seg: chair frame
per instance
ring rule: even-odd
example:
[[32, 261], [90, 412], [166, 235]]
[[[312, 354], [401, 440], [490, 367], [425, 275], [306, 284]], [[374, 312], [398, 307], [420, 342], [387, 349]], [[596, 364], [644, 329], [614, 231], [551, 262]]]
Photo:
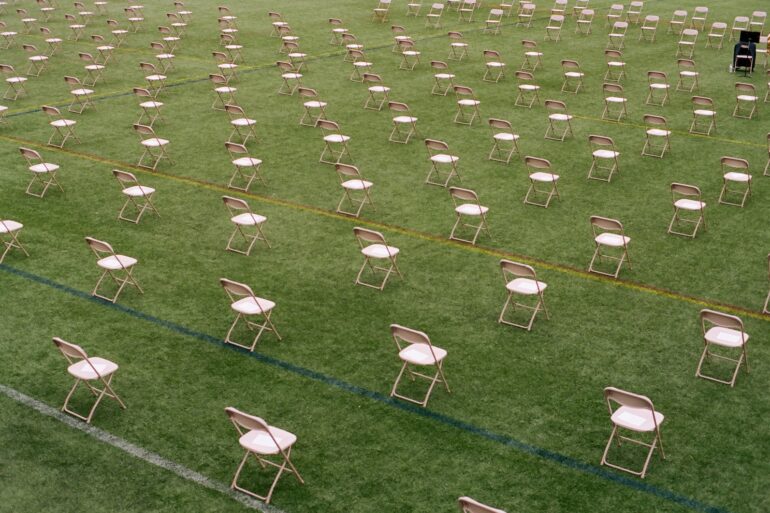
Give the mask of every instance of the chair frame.
[[515, 71], [515, 76], [518, 82], [517, 89], [517, 96], [514, 103], [515, 106], [524, 107], [531, 109], [534, 104], [540, 104], [539, 91], [540, 87], [534, 83], [535, 79], [534, 74], [528, 71], [522, 70]]
[[[547, 208], [554, 197], [560, 199], [557, 183], [559, 176], [553, 173], [551, 164], [548, 160], [536, 157], [526, 156], [524, 159], [525, 166], [530, 180], [530, 186], [523, 201], [526, 204]], [[550, 188], [546, 190], [537, 188], [539, 183], [550, 183]], [[539, 195], [546, 195], [545, 201], [539, 201], [534, 198]], [[550, 179], [544, 180], [542, 175], [550, 175]]]
[[[336, 122], [324, 119], [320, 119], [316, 121], [316, 127], [321, 129], [323, 134], [324, 148], [319, 158], [319, 162], [332, 165], [339, 164], [346, 157], [352, 161], [352, 157], [349, 150], [348, 143], [349, 137], [341, 134], [339, 126]], [[337, 135], [340, 139], [338, 142], [326, 140], [331, 136]], [[340, 148], [335, 149], [335, 145]]]
[[[736, 104], [733, 113], [733, 117], [745, 119], [751, 119], [759, 112], [757, 111], [759, 100], [755, 87], [752, 83], [739, 82], [735, 83], [736, 97]], [[741, 96], [753, 98], [753, 100], [741, 99]], [[746, 108], [745, 104], [751, 104], [751, 109]]]
[[[134, 174], [129, 172], [113, 169], [113, 174], [120, 185], [123, 193], [127, 198], [117, 216], [118, 219], [138, 224], [145, 212], [149, 210], [160, 217], [160, 214], [152, 201], [152, 196], [155, 192], [155, 189], [143, 186], [139, 182]], [[137, 214], [133, 217], [125, 217], [124, 213], [129, 206], [133, 206]], [[141, 192], [140, 196], [129, 194], [124, 191], [129, 188], [138, 187]], [[137, 198], [142, 198], [141, 203]]]
[[[694, 376], [734, 387], [741, 365], [745, 364], [746, 372], [750, 373], [746, 346], [750, 336], [745, 332], [742, 320], [736, 316], [704, 308], [700, 313], [701, 325], [704, 343], [704, 347]], [[724, 345], [708, 340], [707, 335], [712, 328], [722, 329], [714, 336], [718, 338], [732, 339], [737, 335], [743, 343], [739, 345], [741, 353], [738, 359], [715, 353], [711, 350], [713, 345], [724, 347], [736, 348], [732, 345]], [[707, 374], [703, 374], [703, 363], [711, 357], [735, 363], [735, 368], [729, 381]]]
[[[78, 143], [82, 142], [74, 131], [74, 126], [77, 122], [73, 120], [68, 120], [63, 118], [59, 109], [52, 106], [45, 105], [40, 108], [49, 117], [49, 124], [55, 129], [49, 138], [47, 145], [56, 147], [63, 148], [67, 140], [71, 137], [75, 139]], [[55, 144], [54, 141], [58, 137], [60, 140], [59, 144]]]
[[[498, 318], [499, 323], [521, 328], [530, 331], [537, 315], [541, 310], [545, 313], [546, 319], [550, 319], [549, 313], [546, 307], [543, 294], [544, 290], [538, 280], [534, 268], [525, 264], [505, 259], [501, 259], [499, 263], [503, 279], [506, 286], [507, 293], [507, 297], [502, 310]], [[514, 298], [514, 294], [523, 295], [533, 295], [517, 293], [507, 287], [507, 285], [517, 279], [525, 279], [535, 283], [535, 295], [537, 300], [534, 306], [524, 303], [517, 302]], [[506, 320], [505, 315], [510, 307], [514, 312], [517, 307], [533, 312], [526, 324], [521, 324], [510, 320]]]
[[[459, 157], [443, 152], [449, 152], [449, 145], [443, 141], [431, 139], [425, 139], [424, 142], [429, 155], [429, 159], [431, 163], [431, 168], [425, 180], [424, 184], [434, 185], [446, 188], [453, 177], [457, 177], [458, 181], [462, 181], [459, 172], [457, 165]], [[449, 165], [449, 170], [444, 181], [440, 181], [442, 173], [439, 165]], [[432, 179], [434, 173], [437, 180]]]
[[[64, 80], [70, 87], [70, 91], [73, 97], [71, 102], [68, 107], [69, 112], [81, 114], [86, 108], [95, 108], [95, 104], [92, 96], [94, 91], [86, 88], [85, 88], [81, 81], [75, 77], [65, 75]], [[75, 91], [81, 91], [76, 95]]]
[[449, 72], [449, 67], [444, 61], [431, 61], [431, 67], [438, 72], [433, 74], [434, 80], [434, 84], [431, 90], [431, 94], [434, 95], [446, 96], [451, 89], [453, 91], [455, 75]]
[[[336, 212], [342, 214], [358, 218], [363, 208], [367, 204], [371, 205], [376, 211], [373, 201], [371, 197], [370, 190], [373, 184], [365, 180], [356, 166], [345, 164], [336, 164], [335, 169], [340, 180], [340, 184], [343, 190], [343, 195], [336, 208]], [[345, 184], [352, 181], [358, 181], [361, 188], [356, 188], [346, 187]], [[355, 208], [355, 211], [343, 209], [343, 205], [346, 201]], [[360, 189], [362, 193], [360, 198], [354, 197], [353, 192]]]
[[[612, 138], [606, 136], [590, 134], [588, 138], [592, 156], [592, 164], [589, 170], [587, 178], [602, 181], [611, 182], [614, 173], [619, 173], [619, 159], [620, 153], [617, 149]], [[595, 152], [607, 149], [615, 155], [608, 157], [596, 157]], [[606, 177], [596, 174], [597, 171], [607, 171]], [[602, 165], [602, 161], [606, 161], [611, 160], [611, 166]]]
[[584, 74], [578, 62], [574, 60], [565, 59], [561, 61], [563, 73], [563, 81], [561, 89], [561, 92], [565, 92], [569, 93], [578, 94], [583, 85]]
[[483, 81], [497, 83], [501, 79], [505, 77], [504, 71], [505, 67], [505, 64], [502, 60], [499, 52], [492, 50], [483, 50], [483, 56], [485, 63], [485, 72], [482, 78]]
[[[228, 240], [226, 246], [226, 251], [237, 253], [249, 256], [252, 249], [257, 241], [262, 241], [269, 248], [271, 248], [270, 243], [263, 231], [262, 226], [268, 219], [253, 213], [247, 202], [241, 199], [225, 195], [222, 199], [225, 206], [235, 227]], [[245, 225], [234, 221], [235, 218], [244, 214], [248, 215], [254, 221], [253, 225]], [[240, 249], [232, 245], [238, 235], [246, 243], [246, 249]], [[253, 226], [253, 233], [248, 233], [243, 226]]]
[[[170, 141], [166, 144], [159, 144], [155, 147], [143, 144], [143, 141], [155, 139], [160, 140], [155, 133], [152, 127], [145, 125], [133, 124], [134, 131], [140, 136], [140, 143], [143, 149], [143, 153], [137, 163], [137, 167], [143, 167], [155, 171], [161, 160], [166, 159], [173, 165], [174, 163], [165, 147]], [[153, 161], [152, 167], [143, 162], [146, 157]], [[156, 150], [151, 149], [156, 147]]]
[[[594, 273], [617, 278], [623, 264], [627, 262], [629, 269], [632, 269], [631, 260], [628, 251], [628, 244], [631, 240], [626, 241], [626, 237], [624, 231], [622, 223], [616, 220], [599, 216], [590, 216], [590, 222], [594, 236], [595, 250], [587, 270]], [[619, 256], [607, 254], [602, 249], [604, 245], [595, 240], [602, 233], [610, 233], [622, 237], [623, 245], [617, 247], [622, 247], [622, 251]], [[597, 258], [617, 261], [616, 269], [612, 273], [595, 269], [594, 266]]]
[[454, 123], [468, 126], [472, 126], [477, 119], [481, 120], [481, 114], [479, 108], [480, 101], [477, 98], [472, 88], [460, 85], [454, 85], [453, 88], [455, 94], [457, 106], [457, 111], [453, 120]]
[[[300, 126], [315, 127], [318, 119], [326, 119], [326, 113], [325, 108], [328, 104], [318, 99], [318, 94], [316, 90], [304, 86], [297, 89], [298, 96], [309, 100], [303, 101], [303, 113], [299, 121]], [[314, 112], [314, 109], [318, 111], [317, 116]], [[308, 105], [310, 102], [311, 106]]]
[[[718, 200], [719, 203], [729, 205], [743, 207], [747, 199], [751, 197], [752, 193], [752, 177], [749, 173], [749, 163], [747, 160], [735, 157], [723, 156], [720, 160], [721, 168], [723, 176], [723, 185]], [[740, 174], [744, 174], [748, 177], [745, 181], [746, 187], [741, 190], [732, 189], [728, 186], [730, 182], [737, 182], [733, 180], [728, 180], [725, 176], [730, 170]], [[740, 203], [727, 200], [727, 196], [734, 193], [741, 195], [741, 199]]]
[[20, 249], [27, 257], [31, 256], [20, 242], [17, 234], [23, 227], [23, 225], [15, 229], [8, 224], [6, 224], [12, 220], [4, 220], [0, 217], [0, 225], [3, 230], [0, 234], [0, 241], [4, 247], [3, 253], [0, 256], [0, 263], [1, 265], [4, 259], [11, 249], [15, 248]]
[[[644, 104], [656, 106], [665, 106], [669, 99], [669, 95], [670, 85], [666, 73], [658, 71], [647, 71], [648, 85], [648, 94]], [[663, 91], [662, 98], [660, 94], [656, 95], [655, 91]]]
[[[421, 366], [422, 367], [430, 365], [435, 367], [436, 371], [433, 376], [421, 373], [412, 369], [409, 362], [403, 359], [401, 368], [391, 389], [390, 397], [395, 397], [421, 406], [426, 407], [429, 399], [437, 383], [443, 384], [447, 392], [452, 393], [445, 378], [443, 367], [443, 363], [445, 356], [439, 359], [428, 335], [423, 332], [395, 324], [390, 325], [391, 336], [395, 343], [400, 353], [409, 346], [416, 344], [427, 346], [435, 363]], [[422, 400], [403, 395], [398, 393], [398, 386], [405, 372], [413, 382], [417, 376], [430, 382], [429, 388]]]
[[[519, 135], [513, 132], [512, 125], [509, 121], [495, 118], [489, 118], [488, 123], [492, 131], [493, 137], [493, 145], [487, 159], [508, 164], [514, 154], [521, 155], [518, 143]], [[511, 144], [509, 148], [503, 147], [503, 142], [510, 140]], [[510, 134], [510, 138], [506, 137]]]
[[[247, 350], [253, 352], [259, 339], [265, 331], [272, 331], [279, 341], [283, 340], [271, 319], [273, 306], [265, 311], [260, 301], [270, 301], [263, 298], [257, 297], [249, 286], [243, 283], [236, 282], [225, 278], [221, 278], [220, 283], [227, 295], [231, 303], [231, 308], [234, 312], [232, 305], [241, 299], [248, 298], [252, 298], [261, 311], [254, 314], [246, 314], [236, 311], [237, 315], [228, 330], [224, 340], [224, 344], [230, 344]], [[249, 345], [232, 340], [231, 336], [236, 327], [242, 319], [246, 326], [251, 332], [257, 332], [253, 342]], [[247, 316], [262, 316], [264, 320], [261, 324], [248, 319]]]
[[[407, 144], [412, 136], [420, 137], [416, 125], [418, 118], [412, 116], [407, 104], [399, 102], [389, 101], [388, 106], [389, 110], [397, 114], [392, 120], [393, 128], [389, 136], [389, 141], [396, 143]], [[408, 130], [404, 131], [401, 127], [403, 125], [408, 125]], [[403, 120], [396, 121], [401, 118]]]
[[[231, 160], [234, 167], [234, 171], [228, 183], [227, 187], [231, 189], [247, 192], [254, 180], [258, 180], [265, 186], [268, 184], [262, 175], [260, 169], [263, 160], [257, 158], [251, 157], [245, 145], [232, 142], [225, 142], [224, 144], [230, 155]], [[243, 166], [235, 163], [242, 158], [247, 158], [249, 163]], [[241, 187], [234, 184], [237, 178], [245, 181], [245, 185]], [[253, 172], [247, 175], [242, 168], [251, 168]], [[237, 155], [243, 155], [246, 157], [237, 157]]]
[[[565, 103], [557, 100], [545, 100], [544, 105], [546, 109], [549, 113], [548, 118], [549, 125], [544, 136], [545, 139], [563, 141], [568, 137], [574, 136], [571, 123], [572, 115], [569, 114]], [[564, 127], [560, 129], [558, 123], [563, 123]]]
[[[714, 108], [714, 103], [711, 98], [700, 96], [692, 96], [693, 112], [693, 119], [689, 131], [691, 133], [709, 136], [712, 131], [716, 132], [716, 111]], [[703, 123], [699, 122], [699, 118], [708, 118], [709, 122], [706, 131], [702, 130]], [[698, 110], [712, 112], [713, 115], [705, 115], [697, 114]], [[710, 107], [707, 109], [698, 109], [697, 106], [704, 107]]]
[[[449, 193], [453, 202], [455, 215], [456, 219], [449, 236], [449, 240], [464, 242], [475, 245], [479, 235], [483, 231], [488, 235], [490, 239], [492, 238], [487, 221], [487, 212], [480, 202], [478, 196], [475, 191], [468, 189], [457, 187], [449, 187]], [[479, 213], [470, 215], [464, 214], [456, 210], [463, 204], [471, 204], [477, 208]], [[458, 228], [469, 228], [475, 231], [471, 239], [465, 239], [456, 235]], [[465, 222], [464, 217], [469, 217], [478, 218], [480, 222], [476, 225]]]
[[[112, 269], [102, 268], [102, 272], [96, 284], [92, 290], [91, 295], [112, 303], [116, 302], [118, 297], [126, 285], [130, 285], [135, 287], [142, 294], [144, 293], [132, 274], [134, 265], [125, 266], [119, 257], [122, 256], [115, 253], [112, 247], [109, 243], [90, 237], [85, 237], [86, 243], [99, 261], [104, 258], [113, 257], [120, 264], [120, 269]], [[118, 285], [118, 289], [112, 297], [108, 297], [99, 293], [99, 289], [103, 281], [108, 276]]]
[[[52, 185], [58, 187], [60, 191], [64, 192], [63, 188], [56, 178], [56, 174], [60, 168], [59, 165], [45, 162], [40, 154], [35, 150], [23, 147], [18, 148], [29, 168], [37, 165], [42, 166], [46, 170], [43, 172], [35, 172], [30, 169], [32, 174], [32, 178], [26, 189], [25, 193], [39, 198], [43, 198], [48, 188]], [[38, 183], [42, 188], [39, 193], [32, 192], [32, 186]], [[47, 178], [42, 178], [45, 174]]]
[[[391, 275], [394, 271], [403, 280], [403, 275], [400, 270], [397, 263], [397, 259], [400, 252], [397, 248], [389, 246], [382, 233], [364, 228], [360, 227], [354, 227], [353, 231], [360, 248], [361, 252], [364, 256], [364, 260], [358, 272], [354, 281], [354, 285], [360, 285], [382, 291]], [[363, 250], [372, 245], [377, 245], [384, 246], [387, 253], [387, 257], [372, 257], [363, 253]], [[363, 273], [368, 268], [374, 276], [379, 272], [384, 274], [382, 279], [379, 284], [361, 280]], [[387, 259], [390, 265], [386, 267], [377, 266], [372, 263], [373, 259], [380, 260]], [[394, 253], [391, 249], [397, 249]]]
[[[680, 235], [694, 239], [702, 223], [704, 231], [706, 230], [706, 223], [704, 210], [706, 205], [702, 200], [701, 191], [697, 186], [673, 182], [671, 185], [672, 201], [674, 213], [667, 230], [668, 234]], [[691, 207], [698, 203], [698, 208], [694, 208], [682, 207], [677, 204], [681, 200], [687, 200]], [[686, 217], [681, 214], [684, 212], [697, 212], [697, 218]], [[676, 228], [683, 225], [691, 225], [693, 229], [689, 232]]]

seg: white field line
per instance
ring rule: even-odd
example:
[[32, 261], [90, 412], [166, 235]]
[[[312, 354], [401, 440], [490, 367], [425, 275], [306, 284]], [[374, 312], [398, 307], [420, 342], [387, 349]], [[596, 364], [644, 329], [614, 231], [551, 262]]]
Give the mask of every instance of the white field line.
[[248, 496], [231, 490], [228, 485], [212, 479], [204, 475], [125, 440], [110, 433], [69, 416], [46, 404], [5, 385], [0, 384], [0, 392], [19, 403], [29, 407], [44, 415], [55, 419], [72, 428], [77, 429], [102, 442], [117, 448], [135, 457], [151, 464], [169, 471], [187, 480], [225, 495], [252, 509], [267, 513], [286, 513], [273, 506], [267, 505]]

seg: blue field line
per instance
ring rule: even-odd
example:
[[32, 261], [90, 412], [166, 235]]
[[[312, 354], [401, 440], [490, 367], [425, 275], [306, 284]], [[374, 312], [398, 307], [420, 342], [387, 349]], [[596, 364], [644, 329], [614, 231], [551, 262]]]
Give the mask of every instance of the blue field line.
[[380, 393], [349, 383], [328, 375], [269, 356], [228, 344], [221, 339], [151, 315], [120, 304], [114, 304], [47, 278], [0, 263], [0, 270], [39, 284], [44, 285], [78, 298], [90, 301], [162, 327], [171, 331], [235, 351], [264, 363], [325, 384], [443, 424], [514, 449], [522, 453], [537, 457], [580, 472], [598, 477], [607, 481], [663, 499], [695, 511], [706, 513], [730, 513], [727, 509], [707, 504], [669, 490], [648, 484], [641, 480], [615, 473], [568, 456], [526, 443], [429, 409], [393, 399]]

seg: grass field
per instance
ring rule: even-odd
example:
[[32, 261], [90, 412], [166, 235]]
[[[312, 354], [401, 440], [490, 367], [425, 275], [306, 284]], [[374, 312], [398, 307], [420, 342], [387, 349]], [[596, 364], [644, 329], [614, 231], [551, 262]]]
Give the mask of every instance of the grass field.
[[[463, 494], [511, 512], [679, 512], [760, 513], [769, 510], [770, 454], [765, 419], [770, 415], [767, 318], [760, 313], [766, 295], [770, 182], [761, 175], [767, 160], [768, 105], [752, 120], [732, 118], [736, 80], [754, 83], [762, 99], [768, 86], [762, 61], [749, 79], [728, 74], [732, 46], [708, 50], [702, 33], [695, 54], [703, 94], [716, 101], [718, 131], [710, 137], [689, 135], [691, 93], [673, 92], [666, 107], [645, 106], [648, 70], [661, 70], [676, 84], [676, 37], [665, 32], [673, 8], [694, 9], [697, 0], [646, 1], [644, 11], [662, 17], [655, 44], [637, 41], [639, 27], [630, 27], [624, 51], [629, 117], [619, 124], [601, 120], [607, 9], [611, 1], [590, 0], [597, 14], [591, 36], [574, 35], [574, 20], [568, 18], [559, 43], [543, 41], [549, 4], [540, 5], [533, 27], [524, 30], [507, 18], [499, 36], [482, 33], [488, 2], [472, 23], [458, 22], [456, 12], [445, 13], [443, 29], [425, 28], [424, 17], [405, 17], [405, 1], [395, 0], [388, 23], [371, 22], [373, 2], [357, 0], [228, 1], [238, 21], [244, 58], [235, 86], [239, 103], [257, 122], [258, 141], [247, 144], [268, 182], [243, 195], [225, 187], [233, 169], [223, 143], [231, 131], [226, 114], [212, 110], [212, 51], [219, 50], [216, 1], [186, 1], [194, 14], [159, 99], [165, 104], [155, 133], [169, 140], [174, 165], [162, 162], [155, 173], [135, 166], [141, 150], [131, 126], [140, 113], [131, 87], [146, 85], [138, 62], [156, 62], [151, 48], [173, 2], [146, 2], [144, 28], [128, 37], [96, 87], [96, 107], [70, 116], [83, 143], [68, 142], [63, 150], [45, 146], [51, 131], [40, 105], [69, 105], [64, 75], [85, 76], [77, 52], [94, 52], [91, 38], [66, 42], [41, 76], [29, 78], [27, 95], [11, 103], [0, 132], [0, 217], [24, 223], [20, 238], [31, 257], [12, 250], [0, 266], [0, 384], [58, 409], [71, 382], [50, 337], [59, 336], [121, 365], [113, 385], [129, 408], [105, 400], [92, 419], [96, 427], [228, 485], [242, 452], [223, 409], [233, 405], [298, 435], [292, 458], [307, 483], [303, 487], [289, 474], [278, 485], [272, 503], [284, 512], [450, 512]], [[0, 394], [0, 511], [244, 511], [249, 506], [135, 458]], [[349, 136], [353, 161], [373, 186], [373, 203], [357, 220], [334, 213], [341, 191], [332, 166], [317, 163], [323, 145], [319, 130], [298, 125], [302, 101], [278, 94], [278, 38], [270, 38], [270, 10], [279, 11], [291, 25], [310, 61], [302, 81], [328, 103], [327, 114]], [[666, 417], [661, 431], [667, 459], [654, 458], [644, 481], [598, 466], [611, 426], [601, 392], [608, 385], [645, 394]], [[452, 393], [436, 388], [426, 410], [387, 398], [400, 364], [387, 327], [393, 322], [421, 330], [448, 353], [444, 370]], [[751, 374], [741, 371], [734, 389], [693, 377], [702, 346], [698, 312], [704, 306], [737, 314], [747, 325]], [[421, 138], [445, 140], [460, 158], [461, 185], [475, 190], [489, 210], [490, 238], [482, 234], [476, 247], [446, 240], [455, 218], [447, 190], [422, 184], [430, 166]], [[421, 135], [406, 145], [388, 143], [392, 114], [363, 110], [367, 87], [347, 79], [351, 69], [339, 47], [329, 45], [328, 17], [341, 17], [391, 91], [391, 99], [409, 104]], [[232, 317], [219, 277], [243, 282], [278, 304], [272, 317], [284, 340], [265, 334], [252, 354], [222, 343]], [[487, 117], [511, 120], [523, 154], [549, 159], [559, 175], [560, 198], [545, 209], [522, 204], [529, 183], [521, 160], [507, 165], [486, 160], [492, 143]], [[552, 319], [540, 315], [530, 333], [495, 322], [506, 297], [498, 262], [502, 257], [531, 263], [548, 287], [545, 297]], [[545, 66], [535, 72], [542, 98], [564, 100], [573, 116], [574, 137], [562, 142], [543, 140], [548, 118], [542, 104], [528, 109], [513, 106], [522, 39], [537, 40]], [[461, 30], [471, 47], [468, 59], [448, 62], [458, 83], [475, 89], [483, 120], [471, 127], [453, 124], [455, 98], [432, 95], [430, 60], [448, 60], [448, 30]], [[357, 225], [380, 231], [397, 248], [404, 280], [392, 279], [382, 293], [352, 284], [362, 258], [351, 231]], [[117, 252], [138, 258], [135, 275], [145, 294], [126, 288], [115, 306], [89, 296], [99, 273], [84, 236], [110, 241]], [[594, 248], [588, 218], [593, 214], [622, 220], [634, 263], [613, 280], [585, 273]], [[231, 225], [220, 197], [225, 194], [241, 197], [264, 217], [271, 250], [258, 244], [249, 257], [224, 251]], [[698, 185], [703, 192], [708, 226], [693, 240], [668, 235], [671, 181]], [[148, 214], [137, 226], [115, 219], [123, 200], [111, 169], [129, 170], [154, 189], [160, 218]], [[716, 203], [722, 183], [719, 158], [724, 155], [748, 159], [754, 176], [753, 195], [743, 209]], [[66, 192], [50, 189], [43, 201], [23, 193], [29, 177], [18, 147], [31, 147], [62, 168], [58, 178]], [[588, 134], [611, 135], [620, 151], [620, 174], [609, 184], [585, 179], [591, 162]], [[672, 152], [661, 160], [641, 156], [645, 113], [664, 115], [672, 131]], [[423, 55], [415, 71], [399, 71], [400, 56], [392, 52], [391, 24], [404, 25]], [[0, 61], [25, 72], [28, 56], [18, 43], [47, 46], [36, 30], [0, 52]], [[561, 93], [561, 59], [577, 59], [587, 77], [579, 95]], [[710, 2], [709, 24], [762, 8], [761, 1]], [[500, 83], [483, 82], [483, 49], [498, 50], [508, 67]], [[0, 17], [13, 30], [22, 30], [15, 6], [37, 14], [36, 3], [23, 0]], [[75, 11], [64, 1], [48, 25], [60, 38], [70, 36], [62, 13]], [[265, 489], [271, 478], [255, 466], [244, 473], [242, 484]], [[110, 35], [103, 15], [92, 20], [85, 33]], [[636, 465], [642, 455], [626, 445], [616, 457]], [[108, 15], [125, 25], [122, 2], [112, 1]], [[85, 408], [89, 398], [82, 394], [73, 406]]]

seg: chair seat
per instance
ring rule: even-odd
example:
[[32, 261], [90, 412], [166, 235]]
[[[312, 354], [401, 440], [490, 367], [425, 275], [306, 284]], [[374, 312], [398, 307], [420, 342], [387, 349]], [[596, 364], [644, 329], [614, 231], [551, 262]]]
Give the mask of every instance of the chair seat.
[[122, 255], [111, 255], [97, 261], [97, 265], [103, 269], [112, 270], [116, 270], [124, 268], [129, 268], [137, 263], [137, 259]]
[[305, 107], [310, 108], [319, 108], [326, 107], [327, 103], [322, 101], [308, 101], [303, 104]]
[[8, 107], [0, 105], [0, 112], [4, 112], [4, 111], [8, 110]]
[[559, 175], [554, 174], [545, 172], [536, 172], [529, 175], [529, 177], [531, 180], [545, 183], [558, 181]]
[[617, 234], [611, 233], [603, 233], [594, 238], [596, 242], [601, 245], [616, 247], [621, 247], [629, 243], [631, 239], [628, 237]]
[[480, 104], [480, 101], [478, 100], [467, 99], [463, 99], [456, 102], [460, 105], [465, 106], [476, 106]]
[[277, 454], [282, 450], [287, 450], [296, 442], [297, 436], [289, 432], [275, 427], [269, 426], [270, 434], [260, 430], [253, 430], [246, 433], [240, 437], [239, 442], [243, 448], [258, 454], [269, 455]]
[[263, 162], [259, 159], [250, 157], [242, 157], [232, 161], [233, 164], [238, 167], [253, 167], [261, 164]]
[[54, 164], [50, 163], [40, 163], [29, 167], [29, 170], [34, 173], [44, 173], [51, 172], [55, 171], [59, 169], [59, 165]]
[[390, 88], [386, 86], [373, 86], [368, 88], [369, 92], [382, 93], [389, 92]]
[[140, 103], [140, 107], [145, 108], [155, 108], [155, 109], [159, 108], [163, 106], [163, 102], [149, 101], [147, 102]]
[[534, 91], [539, 90], [540, 87], [536, 85], [530, 84], [521, 84], [517, 87], [521, 90]]
[[382, 244], [372, 244], [361, 249], [361, 253], [370, 258], [382, 259], [396, 256], [400, 252], [399, 248], [390, 246], [386, 246]]
[[633, 408], [626, 406], [622, 406], [615, 411], [611, 417], [611, 421], [616, 425], [627, 429], [639, 432], [647, 432], [655, 429], [655, 422], [659, 425], [663, 422], [664, 418], [663, 414], [656, 412], [652, 412], [648, 409]]
[[418, 51], [408, 50], [402, 52], [402, 55], [409, 56], [419, 56], [420, 54], [420, 52]]
[[615, 67], [621, 67], [625, 66], [625, 62], [619, 61], [611, 61], [607, 62], [608, 66]]
[[128, 30], [122, 29], [118, 29], [110, 31], [112, 34], [117, 36], [118, 35], [124, 35], [128, 33]]
[[99, 375], [106, 377], [113, 373], [118, 369], [118, 365], [108, 360], [98, 357], [91, 357], [87, 360], [82, 360], [73, 364], [68, 367], [68, 372], [73, 376], [79, 379], [88, 381], [98, 379]]
[[399, 352], [399, 357], [404, 361], [417, 365], [434, 365], [438, 362], [442, 361], [447, 355], [447, 351], [441, 348], [433, 346], [433, 352], [432, 354], [429, 344], [415, 343], [403, 349]]
[[[225, 45], [225, 49], [230, 50], [239, 50], [243, 48], [243, 46], [238, 44], [227, 44], [229, 45]], [[289, 54], [290, 58], [292, 55], [293, 54]]]
[[437, 154], [430, 157], [430, 160], [437, 163], [445, 163], [443, 164], [457, 162], [460, 158], [457, 156], [445, 154]]
[[584, 75], [584, 73], [580, 72], [567, 72], [563, 74], [567, 77], [574, 78], [582, 78]]
[[156, 189], [146, 186], [136, 185], [123, 189], [122, 192], [124, 194], [131, 197], [139, 197], [148, 196], [154, 193]]
[[751, 175], [743, 173], [737, 172], [729, 172], [724, 174], [724, 179], [729, 181], [740, 182], [749, 182], [751, 179]]
[[162, 54], [157, 54], [156, 57], [158, 59], [172, 59], [176, 56], [174, 54], [168, 53], [160, 53]]
[[415, 117], [405, 116], [398, 116], [393, 118], [393, 122], [398, 123], [411, 123], [415, 122], [419, 119]]
[[274, 302], [261, 298], [256, 298], [249, 296], [241, 299], [231, 304], [231, 308], [237, 312], [248, 315], [262, 314], [271, 310], [276, 306]]
[[60, 38], [49, 38], [45, 39], [46, 44], [47, 43], [52, 44], [62, 43], [64, 41]]
[[645, 132], [649, 135], [654, 136], [658, 136], [662, 137], [670, 135], [671, 132], [669, 130], [657, 129], [649, 129]]
[[546, 283], [527, 278], [517, 278], [505, 284], [508, 291], [524, 295], [533, 295], [538, 293], [538, 287], [541, 292], [547, 288]]
[[467, 203], [469, 204], [462, 204], [456, 207], [455, 210], [458, 214], [473, 216], [479, 216], [487, 213], [489, 209], [488, 207]]
[[438, 79], [443, 80], [454, 78], [455, 78], [455, 74], [445, 73], [438, 73], [433, 76]]
[[254, 125], [256, 124], [256, 120], [248, 118], [239, 118], [231, 120], [231, 124], [235, 126], [249, 126]]
[[529, 52], [525, 52], [525, 55], [529, 57], [539, 57], [543, 55], [543, 53], [542, 52], [528, 51]]
[[114, 50], [114, 46], [106, 45], [104, 46], [97, 46], [96, 49], [101, 52], [110, 51]]
[[561, 121], [568, 121], [572, 119], [573, 117], [572, 115], [556, 113], [557, 114], [552, 114], [548, 116], [550, 120]]
[[452, 42], [450, 46], [457, 48], [463, 48], [468, 46], [468, 44], [467, 43], [459, 42]]
[[243, 213], [238, 215], [231, 218], [232, 222], [237, 225], [248, 226], [258, 225], [265, 222], [268, 219], [265, 217], [257, 214], [249, 213]]
[[492, 136], [495, 140], [506, 141], [511, 141], [518, 140], [520, 136], [517, 134], [515, 134], [507, 132], [499, 132], [501, 133], [496, 133]]
[[6, 82], [11, 83], [19, 83], [26, 82], [28, 78], [24, 77], [12, 77], [7, 79], [6, 78]]
[[332, 31], [333, 33], [337, 33], [339, 34], [348, 32], [348, 29], [344, 28], [333, 28]]
[[696, 211], [700, 210], [706, 206], [705, 202], [683, 198], [678, 200], [674, 203], [675, 207], [685, 210]]
[[627, 99], [623, 97], [607, 97], [604, 99], [608, 102], [615, 103], [623, 103], [627, 102]]
[[77, 89], [71, 90], [71, 94], [75, 95], [76, 96], [82, 96], [89, 95], [93, 94], [94, 91], [89, 89], [84, 88], [81, 88]]
[[620, 155], [620, 152], [618, 152], [610, 150], [605, 150], [599, 149], [601, 150], [596, 150], [592, 153], [594, 157], [599, 158], [608, 159], [615, 158]]
[[350, 140], [350, 137], [345, 135], [337, 134], [331, 134], [324, 137], [323, 140], [327, 142], [337, 143], [341, 143], [346, 142]]
[[237, 91], [237, 88], [236, 88], [225, 86], [222, 87], [214, 88], [215, 92], [222, 94], [226, 94], [233, 93]]
[[302, 74], [298, 73], [285, 73], [280, 76], [285, 79], [298, 79], [302, 77]]
[[690, 77], [694, 77], [699, 75], [699, 73], [698, 72], [690, 71], [682, 71], [678, 74], [680, 74], [680, 76]]
[[737, 99], [743, 101], [751, 101], [753, 102], [758, 100], [758, 96], [746, 95], [739, 95], [738, 94]]
[[159, 138], [155, 137], [156, 138], [151, 138], [142, 140], [141, 143], [143, 146], [152, 147], [158, 147], [166, 145], [169, 143], [169, 140]]
[[8, 233], [20, 230], [23, 226], [22, 224], [16, 221], [10, 220], [3, 220], [0, 224], [0, 233]]
[[292, 58], [301, 59], [305, 58], [307, 55], [307, 54], [299, 52], [293, 52], [288, 54], [288, 57]]
[[348, 180], [342, 183], [341, 186], [346, 189], [353, 190], [364, 190], [369, 188], [374, 184], [368, 181], [357, 179], [351, 179], [353, 180]]
[[704, 338], [709, 342], [722, 346], [733, 348], [740, 347], [749, 340], [749, 335], [744, 332], [742, 341], [741, 331], [718, 326], [714, 326], [707, 331]]
[[37, 62], [49, 60], [47, 56], [39, 55], [35, 55], [37, 56], [32, 56], [28, 58], [30, 59], [28, 60]]
[[505, 63], [501, 62], [491, 61], [492, 62], [487, 62], [486, 65], [488, 67], [497, 67], [497, 68], [501, 67], [505, 67]]
[[51, 126], [58, 127], [65, 127], [72, 126], [76, 124], [76, 121], [72, 120], [64, 119], [58, 119], [60, 120], [55, 120], [51, 122], [50, 123]]
[[669, 88], [669, 84], [655, 83], [649, 85], [649, 87], [653, 89], [667, 89]]
[[695, 115], [712, 117], [715, 116], [716, 112], [715, 111], [699, 109], [697, 109], [693, 111]]
[[351, 64], [356, 67], [368, 67], [372, 66], [372, 63], [367, 61], [356, 61]]
[[166, 79], [165, 75], [158, 74], [155, 74], [144, 77], [149, 81], [161, 81]]
[[94, 71], [103, 70], [105, 67], [103, 65], [93, 64], [92, 65], [88, 65], [84, 66], [85, 69], [89, 71]]

